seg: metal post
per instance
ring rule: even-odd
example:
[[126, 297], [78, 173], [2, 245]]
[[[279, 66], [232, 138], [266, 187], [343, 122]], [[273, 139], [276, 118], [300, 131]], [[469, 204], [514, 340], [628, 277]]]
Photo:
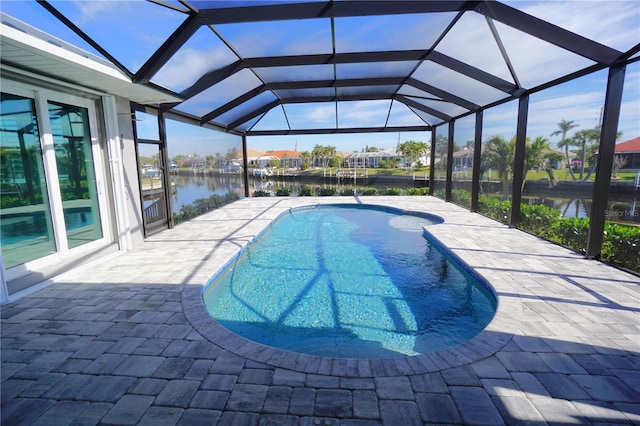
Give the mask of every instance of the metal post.
[[243, 171], [244, 189], [245, 197], [249, 198], [249, 182], [248, 173], [247, 146], [247, 142], [246, 133], [242, 133], [242, 141], [243, 163]]
[[432, 127], [431, 132], [431, 143], [430, 164], [429, 175], [428, 190], [428, 194], [433, 196], [433, 190], [435, 175], [435, 167], [436, 145], [436, 127]]
[[163, 192], [164, 192], [166, 213], [168, 227], [173, 228], [174, 224], [172, 212], [172, 194], [171, 181], [169, 173], [169, 162], [167, 145], [166, 124], [164, 114], [161, 110], [158, 110], [158, 126], [160, 142], [160, 168], [162, 176]]
[[519, 98], [517, 125], [517, 129], [513, 169], [512, 195], [511, 200], [511, 213], [509, 227], [517, 227], [520, 219], [520, 211], [521, 195], [525, 164], [526, 136], [528, 112], [529, 96], [530, 95], [526, 94]]
[[481, 158], [482, 138], [483, 116], [483, 110], [476, 111], [474, 150], [472, 177], [471, 205], [470, 210], [475, 213], [478, 209], [479, 192], [481, 183], [480, 182], [481, 177], [480, 172]]
[[445, 187], [445, 201], [450, 202], [451, 200], [453, 166], [454, 138], [454, 127], [455, 120], [451, 120], [448, 124], [448, 135], [447, 158], [446, 178]]
[[606, 216], [605, 212], [607, 207], [609, 190], [614, 157], [618, 123], [620, 113], [626, 65], [612, 66], [609, 71], [602, 122], [595, 181], [594, 182], [590, 223], [586, 252], [586, 258], [600, 258], [603, 240], [603, 236]]

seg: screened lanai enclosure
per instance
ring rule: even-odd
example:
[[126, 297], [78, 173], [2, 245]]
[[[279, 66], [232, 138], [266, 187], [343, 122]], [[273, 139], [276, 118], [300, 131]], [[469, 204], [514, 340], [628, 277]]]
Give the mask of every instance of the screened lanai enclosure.
[[[587, 219], [579, 249], [592, 259], [602, 256], [604, 232], [609, 222], [638, 224], [638, 175], [627, 157], [616, 150], [616, 143], [640, 137], [640, 4], [636, 1], [306, 1], [154, 1], [65, 1], [3, 2], [3, 21], [18, 28], [20, 20], [52, 36], [49, 43], [69, 43], [135, 84], [162, 94], [152, 99], [132, 95], [131, 114], [138, 146], [152, 147], [160, 161], [148, 169], [168, 169], [167, 129], [179, 121], [222, 136], [243, 151], [245, 192], [248, 197], [247, 148], [256, 138], [319, 135], [335, 138], [354, 133], [387, 134], [392, 142], [403, 132], [421, 132], [429, 147], [429, 193], [545, 237], [545, 221], [533, 225], [527, 209], [541, 199], [561, 216], [573, 208]], [[3, 46], [2, 63], [46, 75], [49, 71], [20, 58], [20, 53]], [[93, 81], [69, 72], [66, 81], [92, 87]], [[559, 193], [573, 201], [561, 208], [553, 204]], [[168, 173], [162, 173], [165, 191], [169, 191]]]

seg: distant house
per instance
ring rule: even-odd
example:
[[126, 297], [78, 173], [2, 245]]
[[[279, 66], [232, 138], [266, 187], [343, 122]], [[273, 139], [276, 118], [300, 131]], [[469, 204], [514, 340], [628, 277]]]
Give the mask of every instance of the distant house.
[[453, 153], [454, 170], [472, 170], [473, 166], [474, 149], [465, 147], [461, 150], [457, 151]]
[[374, 152], [351, 153], [345, 156], [345, 167], [367, 167], [374, 168], [379, 167], [381, 160], [398, 160], [398, 156], [394, 147], [390, 149]]
[[298, 151], [290, 150], [280, 150], [276, 151], [270, 151], [266, 154], [277, 157], [280, 161], [280, 167], [287, 168], [297, 168], [302, 166], [302, 160]]
[[[551, 157], [558, 157], [556, 158], [549, 158], [548, 161], [550, 169], [559, 170], [566, 168], [566, 157], [564, 151], [549, 149], [543, 150], [543, 154], [547, 155], [548, 154], [555, 154]], [[575, 158], [575, 153], [569, 151], [569, 158], [571, 159]]]
[[185, 167], [188, 167], [194, 169], [203, 169], [205, 166], [205, 159], [199, 156], [195, 155], [194, 156], [190, 156], [186, 159], [184, 163]]
[[636, 138], [616, 144], [615, 149], [615, 155], [619, 160], [622, 165], [619, 170], [640, 170], [640, 137], [636, 137]]
[[[247, 163], [250, 168], [264, 168], [269, 166], [276, 160], [280, 159], [276, 156], [275, 156], [270, 153], [266, 153], [258, 151], [253, 149], [247, 148]], [[242, 161], [241, 158], [236, 161]]]
[[210, 166], [216, 168], [222, 168], [229, 164], [229, 160], [224, 156], [219, 155], [218, 156], [214, 156], [214, 157], [209, 159], [208, 164]]

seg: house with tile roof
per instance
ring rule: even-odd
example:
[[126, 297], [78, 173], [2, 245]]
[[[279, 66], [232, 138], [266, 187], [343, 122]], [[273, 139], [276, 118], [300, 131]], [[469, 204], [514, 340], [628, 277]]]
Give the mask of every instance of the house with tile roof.
[[[279, 158], [271, 153], [267, 153], [259, 151], [249, 148], [247, 148], [247, 163], [250, 168], [263, 168], [272, 165], [275, 160], [279, 160]], [[237, 161], [241, 162], [242, 158], [237, 159]]]
[[277, 150], [267, 152], [267, 154], [273, 156], [277, 157], [280, 161], [280, 167], [289, 168], [299, 168], [302, 164], [302, 160], [300, 157], [300, 152], [293, 150]]

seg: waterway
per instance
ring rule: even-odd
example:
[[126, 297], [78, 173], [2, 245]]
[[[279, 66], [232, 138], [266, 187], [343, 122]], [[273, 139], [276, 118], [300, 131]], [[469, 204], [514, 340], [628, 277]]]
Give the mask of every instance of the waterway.
[[[213, 194], [224, 195], [228, 193], [235, 193], [242, 199], [245, 195], [242, 176], [238, 174], [227, 174], [212, 176], [200, 174], [183, 174], [179, 175], [171, 175], [171, 182], [176, 188], [172, 196], [172, 213], [178, 213], [183, 205], [190, 204], [198, 198], [207, 198]], [[330, 188], [340, 191], [347, 189], [375, 188], [380, 191], [390, 187], [399, 188], [408, 188], [416, 186], [411, 180], [390, 182], [382, 181], [356, 181], [356, 185], [351, 182], [338, 182], [335, 178], [325, 179], [322, 183], [283, 179], [275, 176], [264, 178], [250, 176], [249, 182], [250, 186], [249, 191], [251, 195], [256, 189], [274, 193], [277, 188], [288, 188], [293, 196], [297, 196], [302, 185], [313, 188]], [[588, 217], [591, 209], [591, 198], [588, 191], [574, 195], [568, 194], [555, 194], [545, 191], [530, 191], [536, 193], [523, 194], [523, 201], [532, 204], [543, 204], [558, 210], [566, 217]], [[640, 193], [632, 194], [610, 194], [609, 205], [607, 209], [607, 220], [640, 224]]]
[[[242, 175], [236, 174], [207, 175], [201, 174], [174, 174], [169, 177], [175, 190], [172, 196], [172, 213], [177, 213], [183, 205], [190, 204], [198, 198], [207, 198], [213, 194], [222, 195], [229, 193], [235, 193], [241, 198], [245, 197]], [[390, 182], [386, 181], [373, 182], [369, 180], [356, 180], [355, 184], [351, 181], [339, 181], [334, 177], [323, 179], [321, 183], [286, 179], [274, 176], [264, 178], [249, 176], [249, 193], [260, 190], [274, 193], [279, 188], [286, 188], [290, 190], [292, 196], [297, 196], [302, 186], [315, 188], [330, 188], [340, 191], [347, 189], [375, 188], [381, 190], [391, 187], [398, 188], [407, 188], [416, 186], [411, 180], [406, 180]]]

